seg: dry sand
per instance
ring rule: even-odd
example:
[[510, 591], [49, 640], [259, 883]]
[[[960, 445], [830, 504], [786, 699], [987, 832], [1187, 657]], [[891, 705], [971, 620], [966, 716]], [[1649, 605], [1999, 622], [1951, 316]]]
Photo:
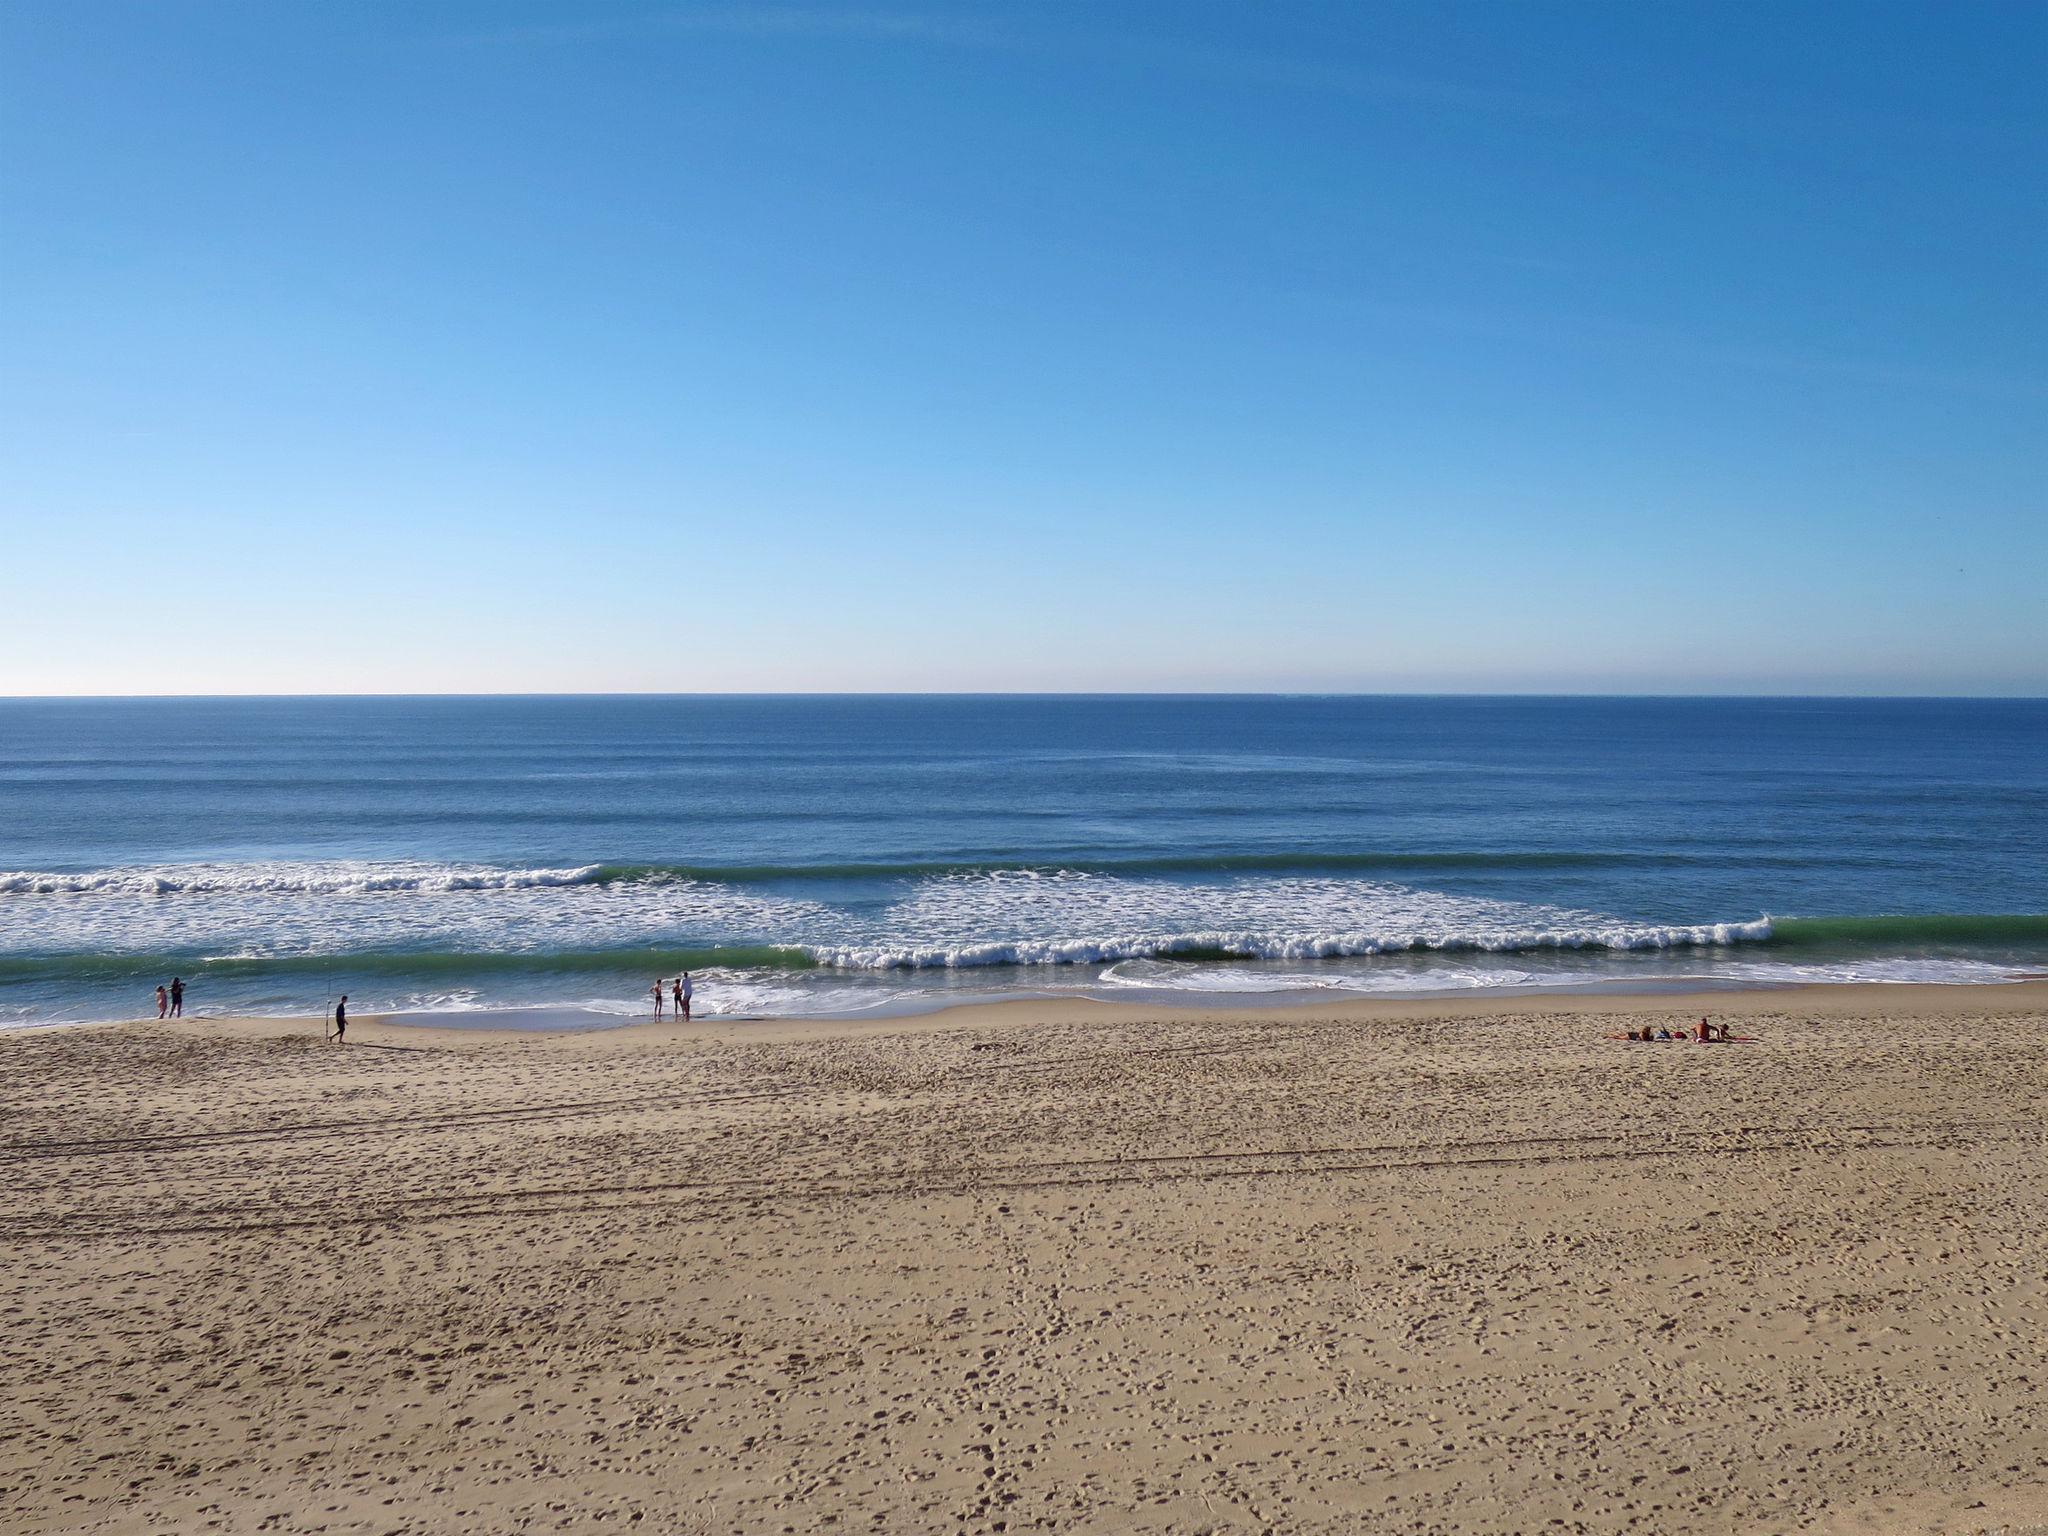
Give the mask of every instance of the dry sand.
[[1253, 1015], [1023, 1005], [864, 1025], [645, 1027], [599, 1036], [479, 1036], [355, 1025], [346, 1049], [280, 1021], [196, 1021], [1, 1036], [0, 1531], [1384, 1532], [2048, 1531], [2047, 986], [2003, 988], [1835, 989], [1705, 999], [1758, 1044], [1630, 1046], [1601, 1038], [1630, 1019], [1698, 1015], [1696, 999], [1499, 999]]

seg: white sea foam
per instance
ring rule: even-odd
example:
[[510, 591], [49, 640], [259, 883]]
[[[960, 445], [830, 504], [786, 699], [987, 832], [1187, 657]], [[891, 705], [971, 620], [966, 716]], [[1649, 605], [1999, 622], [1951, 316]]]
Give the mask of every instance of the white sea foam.
[[47, 899], [0, 900], [0, 955], [51, 953], [197, 953], [225, 956], [338, 955], [391, 950], [530, 953], [673, 944], [769, 943], [832, 932], [833, 914], [816, 903], [716, 883], [675, 878], [607, 884], [592, 877], [601, 866], [519, 869], [423, 864], [189, 865], [103, 871], [75, 876], [13, 875], [7, 880], [72, 883]]
[[1639, 924], [1596, 912], [1433, 891], [1352, 878], [1245, 876], [1203, 884], [1070, 871], [979, 871], [926, 877], [885, 908], [848, 908], [717, 882], [679, 878], [606, 880], [600, 865], [506, 869], [477, 865], [342, 862], [240, 865], [217, 863], [114, 869], [81, 874], [17, 872], [0, 878], [0, 888], [32, 899], [0, 902], [0, 953], [196, 953], [245, 958], [399, 951], [526, 954], [636, 948], [782, 945], [800, 949], [824, 967], [845, 971], [953, 970], [999, 966], [1082, 966], [1199, 951], [1280, 962], [1427, 952], [1640, 951], [1737, 945], [1770, 938], [1770, 920], [1690, 925]]
[[1243, 959], [1292, 961], [1379, 956], [1428, 951], [1514, 954], [1548, 949], [1657, 950], [1698, 946], [1724, 946], [1770, 938], [1768, 918], [1752, 922], [1686, 926], [1609, 925], [1465, 931], [1308, 933], [1232, 930], [1139, 933], [1101, 937], [991, 941], [950, 946], [893, 944], [805, 947], [820, 964], [847, 969], [906, 969], [1093, 964], [1137, 958], [1208, 952]]
[[1769, 919], [1694, 925], [1635, 924], [1595, 912], [1432, 891], [1359, 879], [1328, 877], [1257, 877], [1206, 884], [1170, 883], [1091, 873], [993, 871], [941, 876], [925, 880], [887, 913], [883, 933], [806, 946], [820, 964], [849, 969], [909, 969], [1092, 964], [1196, 952], [1286, 961], [1460, 950], [1505, 953], [1550, 949], [1654, 950], [1763, 941], [1772, 935]]
[[2014, 968], [2010, 964], [1952, 956], [1890, 956], [1872, 955], [1839, 962], [1785, 962], [1738, 956], [1717, 967], [1711, 975], [1693, 972], [1693, 979], [1772, 984], [1853, 983], [1877, 984], [1994, 983], [2015, 980]]
[[590, 884], [602, 878], [603, 866], [509, 869], [483, 865], [455, 865], [416, 861], [362, 862], [317, 862], [200, 863], [112, 868], [80, 872], [42, 871], [0, 871], [0, 896], [167, 896], [233, 894], [320, 895], [417, 892], [436, 893], [565, 887]]
[[[1036, 992], [1243, 994], [1328, 990], [1371, 993], [1640, 979], [1998, 980], [1998, 966], [1880, 958], [1802, 962], [1776, 947], [1770, 918], [1698, 923], [1650, 923], [1592, 910], [1440, 891], [1337, 875], [1242, 873], [1199, 881], [1068, 870], [967, 871], [855, 886], [844, 902], [787, 897], [767, 887], [589, 864], [506, 868], [459, 863], [309, 861], [298, 863], [157, 865], [72, 874], [19, 871], [0, 877], [0, 961], [11, 961], [36, 1015], [69, 1008], [107, 982], [65, 980], [67, 957], [80, 957], [79, 977], [126, 978], [121, 957], [211, 957], [236, 962], [211, 969], [166, 960], [167, 969], [203, 974], [211, 1003], [314, 1008], [330, 982], [346, 978], [362, 1006], [460, 1013], [534, 1004], [637, 1017], [653, 970], [669, 970], [692, 951], [715, 968], [699, 974], [699, 1012], [708, 1015], [798, 1015], [909, 1007], [1026, 986]], [[715, 960], [712, 951], [780, 947], [809, 957], [815, 969]], [[464, 956], [524, 956], [517, 964], [468, 963]], [[1031, 968], [1029, 982], [988, 974], [1001, 967]]]
[[1681, 948], [1630, 963], [1626, 969], [1567, 951], [1530, 955], [1523, 965], [1418, 959], [1409, 964], [1331, 962], [1310, 972], [1265, 962], [1192, 964], [1165, 959], [1133, 960], [1106, 967], [1097, 979], [1101, 987], [1143, 992], [1218, 997], [1249, 994], [1300, 994], [1319, 992], [1404, 995], [1493, 988], [1527, 990], [1608, 985], [1621, 981], [1678, 986], [1771, 986], [1801, 984], [1982, 984], [2012, 980], [2012, 967], [1993, 962], [1953, 957], [1875, 956], [1825, 963], [1764, 960], [1738, 952], [1718, 954], [1706, 965]]
[[1309, 992], [1344, 990], [1343, 977], [1333, 972], [1235, 966], [1224, 964], [1191, 964], [1164, 959], [1148, 958], [1115, 963], [1104, 968], [1097, 979], [1102, 986], [1219, 995]]

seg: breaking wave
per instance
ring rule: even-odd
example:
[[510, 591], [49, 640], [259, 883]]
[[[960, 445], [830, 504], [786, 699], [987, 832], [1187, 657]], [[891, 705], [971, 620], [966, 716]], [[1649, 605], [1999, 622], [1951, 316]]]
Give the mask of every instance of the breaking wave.
[[[710, 972], [707, 997], [786, 1010], [866, 1007], [911, 995], [1128, 986], [1157, 966], [1174, 989], [1240, 989], [1539, 984], [1696, 974], [1776, 980], [2000, 979], [2048, 957], [2048, 916], [1950, 914], [1837, 917], [1757, 915], [1687, 922], [1481, 894], [1493, 882], [1460, 877], [1522, 857], [1564, 861], [1622, 857], [1591, 852], [1571, 855], [1427, 854], [1134, 859], [1081, 867], [1057, 862], [719, 866], [588, 862], [515, 867], [424, 860], [211, 862], [0, 874], [0, 1015], [113, 1008], [179, 973], [216, 1007], [294, 1010], [330, 991], [351, 990], [368, 1005], [460, 996], [484, 1007], [573, 998], [629, 1010], [652, 976]], [[1435, 860], [1447, 873], [1399, 880], [1390, 871]], [[1584, 881], [1527, 881], [1563, 892]]]
[[[1212, 932], [976, 943], [961, 945], [687, 945], [528, 951], [394, 951], [174, 956], [196, 973], [216, 976], [311, 975], [339, 968], [359, 973], [419, 976], [651, 971], [664, 969], [899, 970], [1086, 965], [1133, 959], [1219, 960], [1311, 960], [1427, 951], [1505, 953], [1579, 949], [1644, 950], [1741, 944], [1770, 938], [1769, 920], [1748, 923], [1526, 932], [1296, 935], [1248, 932]], [[158, 963], [164, 956], [114, 953], [0, 957], [0, 978], [105, 979], [131, 974], [140, 962]]]
[[[734, 885], [821, 881], [904, 880], [992, 875], [1199, 876], [1467, 872], [1714, 866], [1729, 859], [1712, 851], [1691, 854], [1592, 850], [1414, 851], [1303, 853], [1283, 852], [1005, 861], [981, 859], [776, 864], [650, 863], [594, 862], [568, 866], [520, 867], [422, 861], [216, 862], [119, 867], [78, 871], [0, 870], [0, 896], [243, 894], [314, 895], [481, 892], [571, 887], [708, 883]], [[1750, 866], [1774, 861], [1748, 853], [1741, 861]]]
[[1637, 926], [1457, 932], [1295, 934], [1227, 931], [991, 942], [952, 946], [871, 945], [809, 948], [817, 964], [846, 969], [909, 969], [1090, 964], [1145, 958], [1197, 960], [1304, 960], [1359, 957], [1428, 951], [1508, 954], [1550, 950], [1656, 950], [1767, 941], [1773, 934], [1769, 918], [1748, 922], [1682, 926]]
[[511, 869], [482, 865], [393, 862], [385, 863], [226, 863], [117, 868], [78, 872], [40, 871], [0, 872], [0, 896], [244, 894], [319, 895], [420, 892], [435, 893], [532, 889], [607, 883], [614, 873], [606, 866]]

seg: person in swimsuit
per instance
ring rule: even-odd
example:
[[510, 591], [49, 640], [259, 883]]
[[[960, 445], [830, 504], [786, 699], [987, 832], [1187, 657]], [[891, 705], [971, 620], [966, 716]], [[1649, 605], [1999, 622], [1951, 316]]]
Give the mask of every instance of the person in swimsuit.
[[343, 1043], [345, 1034], [347, 1019], [347, 997], [344, 993], [340, 998], [335, 1008], [334, 1021], [335, 1026], [334, 1037], [336, 1043]]
[[184, 993], [184, 985], [181, 979], [175, 976], [169, 988], [170, 1015], [174, 1017], [182, 1017], [182, 1008]]
[[652, 988], [652, 992], [654, 1007], [654, 1016], [657, 1021], [663, 1016], [664, 990], [664, 984], [663, 979], [658, 977]]
[[674, 1016], [680, 1021], [686, 1020], [687, 1014], [685, 998], [682, 980], [679, 976], [673, 985], [671, 998]]
[[155, 992], [158, 1011], [157, 1017], [160, 1021], [167, 1016], [168, 1004], [168, 995], [165, 987], [159, 984]]

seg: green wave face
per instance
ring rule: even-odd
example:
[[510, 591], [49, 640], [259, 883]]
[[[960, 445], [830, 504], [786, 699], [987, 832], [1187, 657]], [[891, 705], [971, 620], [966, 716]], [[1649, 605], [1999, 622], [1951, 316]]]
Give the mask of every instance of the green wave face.
[[1854, 950], [1930, 946], [1963, 948], [2021, 946], [2048, 944], [2048, 914], [1934, 914], [1856, 917], [1773, 918], [1771, 946], [1785, 948], [1827, 947]]

